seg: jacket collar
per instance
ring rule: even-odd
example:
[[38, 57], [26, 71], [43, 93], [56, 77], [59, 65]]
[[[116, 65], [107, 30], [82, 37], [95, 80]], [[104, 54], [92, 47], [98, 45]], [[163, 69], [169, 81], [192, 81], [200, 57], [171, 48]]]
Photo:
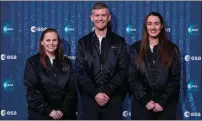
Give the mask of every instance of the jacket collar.
[[[107, 56], [108, 56], [108, 51], [111, 46], [112, 40], [112, 32], [111, 31], [107, 31], [106, 36], [102, 39], [101, 54], [101, 61], [104, 62], [105, 61]], [[99, 41], [97, 36], [95, 32], [95, 31], [92, 32], [93, 40], [95, 44], [96, 51], [100, 54], [99, 45]]]

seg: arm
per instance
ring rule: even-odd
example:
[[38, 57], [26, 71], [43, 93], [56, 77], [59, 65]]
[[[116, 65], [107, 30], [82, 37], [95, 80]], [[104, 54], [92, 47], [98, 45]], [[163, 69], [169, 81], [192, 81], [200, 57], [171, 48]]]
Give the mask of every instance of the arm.
[[26, 63], [26, 65], [24, 75], [24, 83], [26, 91], [27, 97], [27, 102], [29, 106], [30, 107], [36, 111], [38, 112], [42, 112], [46, 114], [47, 115], [49, 115], [53, 109], [53, 108], [49, 106], [45, 100], [44, 100], [42, 95], [38, 89], [37, 85], [38, 81], [36, 71], [33, 66], [28, 60]]
[[158, 103], [163, 107], [171, 100], [173, 99], [171, 98], [178, 96], [180, 91], [180, 85], [181, 71], [180, 56], [180, 54], [178, 48], [176, 48], [176, 50], [174, 55], [175, 55], [170, 68], [168, 80], [167, 87], [165, 91], [166, 92], [162, 94], [160, 99], [163, 99], [161, 100], [156, 101], [156, 103]]
[[62, 104], [61, 105], [60, 109], [59, 109], [63, 114], [68, 116], [69, 117], [73, 119], [76, 119], [77, 101], [78, 103], [77, 99], [77, 95], [76, 84], [75, 80], [74, 75], [71, 71], [70, 74], [68, 81], [68, 82], [65, 88], [65, 98]]
[[92, 84], [91, 80], [87, 74], [86, 65], [87, 65], [85, 61], [84, 54], [84, 47], [83, 43], [80, 42], [82, 41], [79, 41], [77, 49], [76, 60], [76, 71], [78, 75], [77, 74], [77, 79], [79, 84], [84, 92], [94, 98], [95, 98], [95, 97], [100, 91], [101, 90], [97, 88]]
[[128, 64], [128, 54], [126, 44], [124, 39], [123, 42], [120, 48], [121, 48], [119, 56], [118, 65], [117, 72], [116, 74], [112, 79], [109, 84], [104, 87], [102, 91], [104, 93], [108, 95], [109, 97], [113, 95], [113, 94], [119, 86], [121, 86], [125, 81], [127, 76]]
[[133, 94], [138, 101], [144, 105], [148, 105], [146, 104], [150, 102], [150, 100], [147, 95], [145, 91], [144, 92], [144, 88], [143, 85], [139, 82], [142, 80], [139, 80], [138, 75], [139, 73], [137, 69], [137, 53], [135, 49], [130, 48], [129, 55], [129, 76], [128, 78], [129, 84]]

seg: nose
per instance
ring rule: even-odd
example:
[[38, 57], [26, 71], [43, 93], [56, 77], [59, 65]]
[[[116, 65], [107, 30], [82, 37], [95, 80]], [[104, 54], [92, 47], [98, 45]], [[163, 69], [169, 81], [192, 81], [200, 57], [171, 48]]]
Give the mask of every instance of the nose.
[[53, 45], [53, 40], [51, 40], [50, 44]]
[[100, 17], [97, 19], [102, 20], [102, 16], [98, 16]]
[[153, 30], [155, 27], [154, 23], [151, 27]]

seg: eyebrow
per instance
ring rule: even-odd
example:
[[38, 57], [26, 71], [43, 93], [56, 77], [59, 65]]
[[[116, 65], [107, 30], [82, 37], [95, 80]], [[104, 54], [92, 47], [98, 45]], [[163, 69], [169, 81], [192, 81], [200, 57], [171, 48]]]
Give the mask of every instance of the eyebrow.
[[[146, 22], [149, 23], [154, 23], [152, 22]], [[159, 22], [153, 22], [156, 23], [161, 23]]]

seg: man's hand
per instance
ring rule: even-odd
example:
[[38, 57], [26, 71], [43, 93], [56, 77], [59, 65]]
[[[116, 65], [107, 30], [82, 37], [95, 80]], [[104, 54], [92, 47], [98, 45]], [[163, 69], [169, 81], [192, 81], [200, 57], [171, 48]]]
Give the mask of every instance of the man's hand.
[[155, 105], [154, 106], [155, 102], [151, 100], [150, 99], [150, 103], [149, 101], [146, 106], [147, 110], [151, 110], [154, 109]]
[[59, 110], [57, 112], [58, 119], [61, 119], [63, 117], [63, 113]]
[[48, 115], [54, 119], [58, 119], [59, 118], [57, 114], [57, 111], [53, 110], [52, 111], [52, 112]]
[[155, 106], [153, 110], [154, 112], [158, 112], [163, 111], [163, 107], [157, 103], [155, 103], [154, 106]]
[[98, 93], [95, 97], [96, 102], [101, 106], [102, 106], [106, 105], [109, 100], [109, 97], [104, 93]]

